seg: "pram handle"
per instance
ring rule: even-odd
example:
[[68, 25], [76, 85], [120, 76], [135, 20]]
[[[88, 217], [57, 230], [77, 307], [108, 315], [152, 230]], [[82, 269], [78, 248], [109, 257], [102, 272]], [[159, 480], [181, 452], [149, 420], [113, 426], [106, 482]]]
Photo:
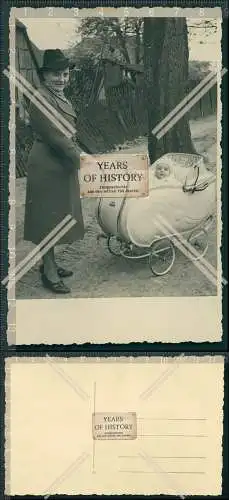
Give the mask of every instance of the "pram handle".
[[200, 171], [200, 167], [197, 165], [195, 165], [194, 168], [197, 172], [195, 180], [192, 184], [188, 186], [187, 182], [187, 178], [186, 176], [185, 182], [182, 189], [184, 190], [182, 191], [186, 193], [188, 192], [193, 194], [193, 193], [198, 191], [202, 191], [208, 187], [209, 183], [206, 181], [198, 185], [197, 183], [199, 178]]

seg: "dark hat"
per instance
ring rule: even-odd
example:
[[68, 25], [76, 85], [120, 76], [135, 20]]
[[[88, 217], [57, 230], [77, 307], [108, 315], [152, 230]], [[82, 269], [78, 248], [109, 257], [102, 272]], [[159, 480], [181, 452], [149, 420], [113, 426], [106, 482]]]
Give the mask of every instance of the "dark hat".
[[75, 65], [69, 61], [69, 60], [60, 49], [48, 49], [44, 51], [43, 60], [43, 66], [41, 67], [41, 71], [59, 71], [64, 70], [68, 68], [72, 69]]

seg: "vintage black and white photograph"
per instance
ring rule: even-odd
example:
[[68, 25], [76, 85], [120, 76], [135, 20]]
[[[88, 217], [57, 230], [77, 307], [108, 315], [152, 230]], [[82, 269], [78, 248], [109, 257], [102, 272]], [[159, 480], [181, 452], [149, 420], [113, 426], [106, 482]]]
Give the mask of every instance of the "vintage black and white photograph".
[[[85, 16], [79, 11], [61, 17], [58, 9], [41, 9], [15, 9], [13, 84], [15, 88], [15, 117], [16, 129], [15, 156], [16, 280], [15, 290], [17, 302], [45, 299], [57, 305], [64, 299], [73, 299], [180, 298], [217, 298], [219, 292], [221, 219], [221, 155], [220, 150], [221, 120], [220, 82], [222, 77], [221, 58], [221, 21], [214, 9], [201, 9], [188, 17], [179, 9], [171, 15], [144, 17], [132, 13], [108, 17], [106, 11]], [[82, 155], [99, 155], [101, 161], [110, 154], [115, 161], [104, 163], [112, 179], [119, 175], [126, 156], [145, 155], [148, 160], [148, 193], [140, 198], [122, 196], [93, 198], [80, 195], [80, 159]]]

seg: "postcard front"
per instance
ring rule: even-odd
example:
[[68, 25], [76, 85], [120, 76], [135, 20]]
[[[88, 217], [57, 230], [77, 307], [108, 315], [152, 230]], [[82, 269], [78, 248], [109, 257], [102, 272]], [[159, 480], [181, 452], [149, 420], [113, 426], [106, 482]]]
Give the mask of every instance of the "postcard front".
[[3, 284], [8, 287], [8, 343], [13, 344], [58, 344], [153, 342], [216, 342], [221, 340], [221, 288], [224, 281], [221, 270], [221, 123], [222, 113], [220, 85], [226, 69], [221, 66], [221, 9], [149, 8], [107, 8], [101, 9], [33, 8], [11, 8], [10, 17], [10, 67], [4, 71], [10, 87], [10, 205], [9, 226], [10, 270]]

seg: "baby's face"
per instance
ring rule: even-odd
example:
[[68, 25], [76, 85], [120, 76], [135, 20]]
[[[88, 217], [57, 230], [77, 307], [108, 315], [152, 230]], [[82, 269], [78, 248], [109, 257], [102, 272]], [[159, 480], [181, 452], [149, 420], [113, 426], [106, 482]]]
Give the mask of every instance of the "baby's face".
[[158, 179], [160, 179], [168, 177], [170, 174], [171, 173], [170, 168], [167, 164], [161, 164], [156, 166], [155, 175]]

